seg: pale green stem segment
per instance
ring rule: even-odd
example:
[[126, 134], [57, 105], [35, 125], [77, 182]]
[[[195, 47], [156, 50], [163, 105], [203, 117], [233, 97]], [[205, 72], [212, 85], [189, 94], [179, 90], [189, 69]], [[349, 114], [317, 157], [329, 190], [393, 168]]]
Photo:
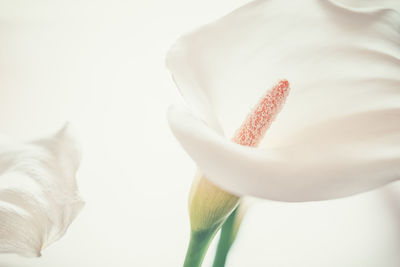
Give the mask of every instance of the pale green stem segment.
[[213, 267], [224, 267], [226, 262], [227, 256], [231, 247], [235, 240], [237, 231], [235, 226], [235, 222], [237, 218], [237, 212], [238, 214], [239, 205], [231, 214], [222, 226], [220, 238], [218, 244], [216, 253], [213, 264]]
[[219, 228], [208, 229], [203, 231], [192, 231], [191, 234], [190, 241], [185, 260], [184, 267], [199, 267], [201, 266], [209, 246]]
[[222, 190], [206, 179], [201, 173], [197, 173], [195, 181], [192, 186], [192, 189], [189, 198], [189, 212], [191, 224], [191, 236], [188, 250], [186, 256], [184, 267], [200, 267], [207, 250], [213, 238], [227, 218], [239, 203], [239, 197], [236, 196]]
[[202, 231], [192, 231], [190, 241], [185, 260], [184, 267], [200, 267], [203, 261], [209, 246], [218, 230], [221, 228], [221, 233], [217, 248], [217, 249], [213, 264], [213, 267], [224, 267], [225, 265], [227, 256], [231, 247], [235, 240], [240, 224], [241, 219], [239, 214], [241, 206], [237, 206], [234, 210], [229, 216], [223, 224], [222, 227], [217, 227], [210, 229]]

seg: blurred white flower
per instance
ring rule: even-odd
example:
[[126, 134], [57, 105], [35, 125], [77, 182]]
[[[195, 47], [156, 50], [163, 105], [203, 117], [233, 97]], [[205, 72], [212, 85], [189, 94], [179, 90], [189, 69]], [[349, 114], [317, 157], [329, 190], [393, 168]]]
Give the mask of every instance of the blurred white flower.
[[26, 256], [40, 256], [42, 249], [62, 237], [84, 204], [79, 195], [75, 177], [80, 161], [80, 153], [69, 126], [67, 125], [53, 136], [27, 143], [16, 143], [4, 137], [0, 138], [0, 253], [15, 253]]
[[[347, 1], [321, 0], [301, 1], [257, 0], [212, 23], [184, 36], [173, 46], [167, 57], [167, 65], [188, 107], [173, 106], [168, 112], [170, 125], [176, 137], [207, 178], [225, 190], [240, 195], [249, 195], [281, 201], [306, 201], [339, 198], [366, 191], [391, 182], [400, 179], [400, 3], [396, 1]], [[281, 77], [290, 80], [292, 91], [284, 109], [269, 130], [259, 148], [244, 147], [230, 142], [228, 138], [243, 120], [256, 100], [272, 84]]]

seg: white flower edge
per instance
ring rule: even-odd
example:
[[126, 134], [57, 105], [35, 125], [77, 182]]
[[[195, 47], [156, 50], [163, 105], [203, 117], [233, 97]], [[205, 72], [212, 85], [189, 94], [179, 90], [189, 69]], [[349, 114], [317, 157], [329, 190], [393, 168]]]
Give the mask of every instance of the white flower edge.
[[[267, 150], [244, 147], [230, 142], [218, 134], [196, 117], [188, 110], [180, 106], [174, 106], [169, 109], [169, 122], [173, 132], [183, 147], [209, 179], [222, 188], [241, 196], [247, 195], [281, 201], [313, 201], [339, 198], [370, 190], [379, 186], [395, 181], [399, 178], [400, 151], [397, 146], [393, 148], [380, 146], [381, 139], [377, 138], [355, 144], [358, 148], [347, 149], [336, 144], [327, 144], [319, 146], [307, 147], [309, 145], [300, 145], [277, 150]], [[400, 126], [393, 124], [399, 120], [400, 112], [389, 111], [382, 115], [382, 119], [389, 119], [393, 126], [393, 131], [400, 132]], [[399, 139], [399, 134], [388, 137], [388, 143], [395, 142]], [[356, 123], [356, 118], [347, 123]], [[363, 152], [362, 158], [357, 154], [361, 151]]]
[[68, 123], [54, 135], [50, 137], [26, 143], [17, 143], [3, 137], [0, 143], [0, 253], [14, 253], [24, 256], [30, 257], [41, 256], [41, 250], [61, 238], [84, 205], [83, 201], [79, 194], [75, 177], [80, 163], [80, 149]]
[[[261, 0], [253, 2], [210, 24], [182, 37], [167, 54], [167, 65], [188, 107], [173, 107], [167, 112], [171, 129], [184, 148], [210, 180], [224, 189], [239, 195], [248, 195], [282, 201], [309, 201], [339, 198], [370, 190], [400, 178], [400, 51], [396, 42], [400, 35], [395, 24], [400, 21], [400, 6], [394, 4], [363, 7], [351, 7], [332, 1], [295, 1], [288, 6], [281, 1], [267, 1]], [[263, 92], [266, 84], [270, 85], [285, 74], [292, 85], [292, 92], [282, 112], [267, 133], [262, 149], [243, 148], [230, 142], [222, 134], [223, 128], [229, 135], [244, 117], [243, 112], [247, 112]], [[296, 46], [296, 37], [303, 37]], [[320, 76], [309, 77], [310, 72]], [[275, 34], [284, 29], [282, 36]]]

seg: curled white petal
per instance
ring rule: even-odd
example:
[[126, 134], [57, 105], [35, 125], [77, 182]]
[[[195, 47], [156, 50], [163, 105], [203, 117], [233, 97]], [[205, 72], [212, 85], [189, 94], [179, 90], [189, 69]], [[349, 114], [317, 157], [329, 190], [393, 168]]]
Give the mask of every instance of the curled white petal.
[[0, 142], [0, 253], [15, 253], [26, 256], [40, 256], [42, 249], [62, 237], [84, 204], [78, 192], [75, 176], [80, 160], [80, 154], [79, 149], [72, 135], [68, 125], [53, 136], [32, 142], [22, 144], [13, 142], [4, 138]]
[[[331, 0], [299, 1], [257, 0], [235, 11], [219, 20], [182, 37], [173, 47], [167, 56], [167, 64], [190, 110], [190, 114], [170, 111], [170, 124], [175, 134], [186, 150], [202, 169], [215, 183], [231, 192], [287, 201], [319, 200], [346, 196], [371, 189], [400, 178], [399, 154], [400, 150], [400, 30], [400, 5], [395, 1], [363, 1]], [[233, 133], [239, 126], [259, 97], [280, 78], [287, 78], [291, 84], [291, 92], [283, 109], [266, 134], [259, 150], [239, 147], [228, 142]], [[226, 138], [218, 137], [218, 128], [222, 128]], [[207, 124], [199, 124], [200, 119]]]
[[[244, 147], [230, 142], [213, 130], [183, 107], [171, 107], [168, 113], [170, 125], [175, 135], [185, 149], [196, 162], [210, 180], [228, 191], [241, 195], [248, 195], [282, 201], [307, 201], [331, 199], [343, 197], [366, 191], [391, 182], [399, 178], [400, 154], [400, 124], [396, 124], [400, 115], [400, 110], [388, 110], [381, 113], [361, 114], [345, 118], [341, 121], [325, 122], [314, 127], [312, 135], [301, 135], [293, 144], [277, 149], [259, 149]], [[342, 125], [346, 124], [349, 128], [362, 126], [367, 123], [371, 116], [382, 121], [380, 130], [368, 134], [359, 139], [344, 132], [340, 133], [340, 129], [336, 129], [340, 143], [334, 142], [326, 143], [320, 142], [319, 135], [329, 131], [331, 125], [338, 124]]]

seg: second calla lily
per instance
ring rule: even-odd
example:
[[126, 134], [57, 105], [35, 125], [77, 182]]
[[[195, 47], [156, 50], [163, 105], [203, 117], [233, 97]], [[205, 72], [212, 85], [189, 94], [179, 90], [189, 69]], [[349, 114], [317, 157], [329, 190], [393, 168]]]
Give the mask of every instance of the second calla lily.
[[79, 193], [76, 180], [76, 173], [80, 163], [80, 149], [75, 137], [69, 125], [66, 125], [54, 135], [27, 143], [19, 143], [9, 138], [0, 136], [0, 253], [14, 253], [29, 257], [39, 257], [43, 249], [61, 238], [65, 233], [84, 205], [83, 201]]

